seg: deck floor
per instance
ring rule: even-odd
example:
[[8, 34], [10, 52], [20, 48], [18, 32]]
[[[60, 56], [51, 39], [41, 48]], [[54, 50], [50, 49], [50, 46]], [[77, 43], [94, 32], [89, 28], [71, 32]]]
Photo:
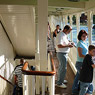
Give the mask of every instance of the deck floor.
[[[55, 95], [71, 95], [71, 91], [73, 82], [75, 76], [70, 66], [69, 65], [68, 63], [67, 65], [67, 67], [66, 80], [69, 82], [65, 85], [67, 85], [67, 88], [65, 89], [58, 87], [55, 86]], [[56, 75], [55, 82], [57, 80], [57, 76], [58, 66], [59, 63], [55, 55], [54, 60], [54, 61], [56, 68]]]

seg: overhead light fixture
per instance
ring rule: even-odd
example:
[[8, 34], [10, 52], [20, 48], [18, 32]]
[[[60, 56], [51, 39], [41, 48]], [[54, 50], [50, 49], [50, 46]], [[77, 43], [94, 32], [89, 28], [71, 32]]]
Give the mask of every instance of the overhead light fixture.
[[63, 8], [56, 8], [55, 7], [56, 11], [61, 11], [65, 9]]
[[67, 0], [73, 2], [85, 1], [90, 1], [88, 0]]
[[75, 2], [79, 2], [81, 0], [67, 0], [70, 1]]

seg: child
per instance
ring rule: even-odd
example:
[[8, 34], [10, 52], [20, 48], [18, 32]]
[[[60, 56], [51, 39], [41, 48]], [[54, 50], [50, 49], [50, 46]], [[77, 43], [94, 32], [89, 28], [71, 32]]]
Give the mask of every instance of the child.
[[95, 66], [92, 60], [92, 56], [95, 56], [95, 46], [94, 45], [90, 45], [88, 49], [89, 51], [89, 52], [85, 57], [83, 61], [82, 70], [81, 68], [80, 76], [79, 81], [80, 79], [80, 90], [79, 95], [92, 95], [93, 91], [93, 86], [92, 82], [93, 78], [93, 68], [95, 68]]

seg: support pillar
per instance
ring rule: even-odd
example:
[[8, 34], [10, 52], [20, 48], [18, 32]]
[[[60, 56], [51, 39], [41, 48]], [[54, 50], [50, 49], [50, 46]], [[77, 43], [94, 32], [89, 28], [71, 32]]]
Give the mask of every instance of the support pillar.
[[48, 26], [48, 0], [38, 0], [38, 24], [39, 38], [39, 45], [40, 59], [40, 70], [42, 71], [46, 71], [47, 69], [47, 40]]
[[[78, 12], [76, 15], [76, 20], [77, 32], [77, 36], [80, 30], [80, 14]], [[77, 41], [78, 43], [78, 38]]]
[[[65, 23], [65, 17], [63, 15], [62, 19], [63, 27], [64, 29]], [[63, 29], [62, 28], [62, 30], [63, 30]]]
[[65, 25], [69, 24], [68, 23], [68, 20], [66, 15], [65, 17]]
[[87, 13], [88, 23], [88, 32], [89, 36], [88, 34], [89, 45], [93, 44], [92, 43], [92, 30], [93, 18], [92, 11], [88, 11]]
[[[71, 28], [72, 26], [73, 21], [72, 23], [72, 17], [74, 16], [70, 15], [69, 18], [70, 16], [70, 24]], [[71, 31], [70, 37], [71, 35], [71, 41], [73, 41], [73, 36]]]
[[63, 16], [61, 14], [60, 19], [61, 17], [61, 23], [60, 27], [63, 31]]
[[[35, 34], [36, 36], [36, 47], [35, 52], [36, 50], [35, 54], [35, 58], [36, 68], [37, 71], [40, 71], [40, 61], [39, 48], [39, 33], [37, 29]], [[37, 23], [36, 25], [36, 26], [38, 30]]]
[[58, 17], [59, 21], [60, 28], [62, 28], [62, 16], [61, 15]]
[[[54, 22], [54, 16], [52, 14], [49, 18], [49, 22], [51, 29], [51, 31], [52, 33], [55, 29], [56, 28]], [[52, 26], [52, 27], [51, 28], [51, 26]]]

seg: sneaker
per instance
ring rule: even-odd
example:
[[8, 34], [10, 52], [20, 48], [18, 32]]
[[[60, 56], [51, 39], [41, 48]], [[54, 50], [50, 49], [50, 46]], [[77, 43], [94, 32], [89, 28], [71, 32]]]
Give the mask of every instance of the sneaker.
[[67, 84], [69, 82], [66, 80], [64, 80], [64, 84]]
[[64, 84], [60, 85], [55, 85], [58, 87], [66, 89], [68, 87]]

